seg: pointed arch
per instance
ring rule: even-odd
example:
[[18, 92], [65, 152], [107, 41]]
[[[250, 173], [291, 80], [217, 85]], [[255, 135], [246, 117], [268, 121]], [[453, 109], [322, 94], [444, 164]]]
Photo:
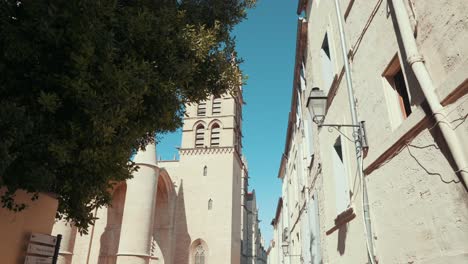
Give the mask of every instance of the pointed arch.
[[156, 257], [160, 263], [171, 263], [172, 255], [171, 257], [172, 245], [171, 241], [172, 235], [171, 233], [174, 229], [175, 217], [175, 213], [174, 209], [176, 204], [176, 193], [174, 183], [167, 171], [164, 169], [160, 169], [157, 186], [157, 190], [155, 200], [153, 216], [154, 221], [152, 235], [153, 239], [151, 245], [151, 256]]
[[204, 146], [204, 142], [205, 126], [201, 123], [197, 125], [195, 129], [195, 147], [197, 148], [201, 148]]
[[201, 239], [196, 239], [192, 244], [190, 247], [190, 264], [208, 264], [209, 249], [205, 241]]
[[203, 169], [203, 176], [207, 176], [207, 169], [208, 169], [206, 165], [205, 165]]
[[218, 119], [214, 119], [212, 120], [208, 123], [208, 127], [211, 128], [213, 128], [211, 127], [215, 124], [218, 124], [222, 129], [223, 127], [223, 126], [222, 122]]

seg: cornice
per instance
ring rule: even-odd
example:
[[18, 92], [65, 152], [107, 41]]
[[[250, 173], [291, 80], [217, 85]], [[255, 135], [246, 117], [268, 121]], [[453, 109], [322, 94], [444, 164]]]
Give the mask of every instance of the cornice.
[[205, 147], [203, 148], [180, 148], [179, 150], [179, 154], [182, 155], [201, 155], [220, 154], [226, 154], [235, 152], [234, 147]]

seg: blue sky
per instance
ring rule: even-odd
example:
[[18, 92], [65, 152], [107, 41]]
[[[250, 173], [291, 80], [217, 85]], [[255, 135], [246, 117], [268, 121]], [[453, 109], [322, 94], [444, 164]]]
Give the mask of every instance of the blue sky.
[[[281, 194], [281, 183], [277, 176], [281, 156], [284, 149], [288, 115], [290, 107], [294, 61], [297, 19], [296, 10], [298, 1], [286, 0], [257, 0], [257, 7], [249, 11], [248, 19], [236, 27], [235, 32], [237, 43], [238, 53], [245, 61], [241, 66], [244, 74], [248, 75], [247, 84], [244, 88], [244, 98], [246, 102], [243, 111], [243, 152], [248, 161], [250, 188], [256, 191], [259, 212], [260, 224], [265, 241], [266, 248], [272, 236], [272, 228], [270, 223], [274, 216], [278, 199]], [[158, 147], [158, 154], [164, 159], [172, 159], [177, 152], [175, 147], [180, 145], [181, 137], [179, 132], [174, 134], [164, 135]]]

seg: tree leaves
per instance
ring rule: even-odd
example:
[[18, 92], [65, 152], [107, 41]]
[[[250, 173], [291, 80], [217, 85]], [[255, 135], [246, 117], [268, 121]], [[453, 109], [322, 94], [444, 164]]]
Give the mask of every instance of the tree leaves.
[[14, 203], [15, 190], [23, 189], [31, 193], [32, 197], [39, 192], [52, 192], [57, 194], [59, 201], [58, 216], [74, 222], [81, 232], [85, 232], [95, 219], [92, 211], [111, 202], [110, 190], [115, 183], [129, 179], [136, 168], [129, 158], [135, 149], [143, 148], [154, 139], [154, 134], [173, 131], [182, 124], [183, 103], [202, 100], [210, 94], [221, 94], [241, 85], [242, 77], [237, 65], [240, 61], [235, 55], [235, 43], [230, 34], [233, 26], [245, 18], [245, 9], [251, 6], [251, 1], [233, 0], [192, 0], [182, 1], [125, 0], [103, 1], [88, 0], [76, 1], [57, 0], [45, 1], [19, 1], [5, 0], [0, 3], [0, 171], [0, 187], [6, 187], [7, 191], [1, 198], [2, 205], [16, 211], [25, 207]]

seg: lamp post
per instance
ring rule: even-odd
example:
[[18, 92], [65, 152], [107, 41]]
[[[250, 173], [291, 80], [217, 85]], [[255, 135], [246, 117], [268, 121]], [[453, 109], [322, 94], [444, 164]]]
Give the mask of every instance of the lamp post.
[[303, 258], [301, 254], [297, 255], [289, 254], [289, 243], [287, 241], [283, 241], [283, 244], [281, 245], [283, 253], [284, 256], [287, 257], [285, 256], [294, 257], [300, 257], [300, 260], [302, 264], [303, 262]]

